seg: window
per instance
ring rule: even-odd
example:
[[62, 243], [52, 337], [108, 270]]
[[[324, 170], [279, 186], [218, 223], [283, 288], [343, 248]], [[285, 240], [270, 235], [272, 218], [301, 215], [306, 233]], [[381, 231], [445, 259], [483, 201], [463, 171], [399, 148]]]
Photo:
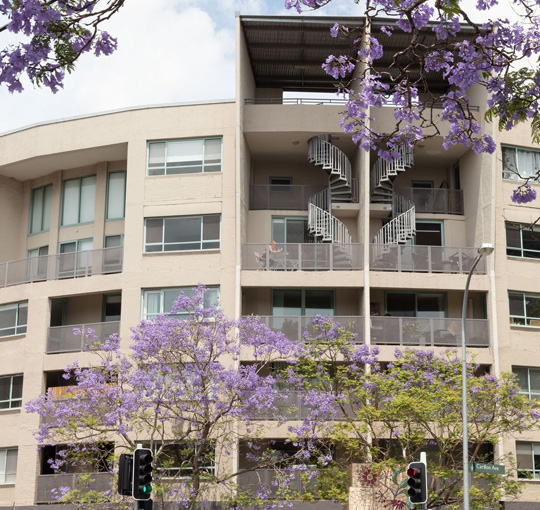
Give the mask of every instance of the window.
[[125, 170], [120, 172], [111, 172], [108, 174], [107, 191], [107, 199], [106, 220], [114, 220], [123, 219], [125, 216], [125, 201], [126, 179], [126, 174]]
[[391, 316], [406, 317], [419, 317], [442, 318], [446, 318], [446, 297], [445, 293], [417, 292], [387, 292], [385, 296], [386, 298], [386, 314]]
[[103, 296], [103, 322], [115, 322], [120, 321], [121, 315], [121, 294], [109, 294]]
[[220, 249], [220, 225], [221, 215], [216, 214], [212, 215], [186, 216], [177, 217], [157, 218], [149, 218], [145, 219], [145, 252], [160, 252], [215, 249]]
[[[197, 443], [193, 441], [183, 441], [178, 443], [163, 444], [158, 442], [153, 444], [153, 453], [156, 460], [156, 468], [159, 478], [178, 478], [191, 477], [193, 470], [193, 459], [196, 453]], [[216, 469], [216, 447], [214, 442], [207, 449], [204, 455], [199, 460], [201, 472], [211, 475], [215, 475]]]
[[510, 322], [517, 325], [540, 326], [540, 295], [536, 294], [529, 294], [517, 292], [509, 292], [509, 306]]
[[[191, 298], [194, 294], [194, 290], [190, 287], [180, 287], [178, 288], [154, 289], [143, 291], [143, 319], [149, 320], [161, 314], [170, 314], [171, 309], [181, 292]], [[207, 291], [204, 298], [205, 306], [211, 306], [216, 304], [219, 300], [219, 287], [214, 286], [212, 287], [206, 287]], [[184, 310], [179, 310], [173, 317], [183, 318], [187, 318], [189, 312]]]
[[122, 233], [117, 235], [112, 235], [106, 236], [104, 240], [103, 267], [103, 271], [107, 273], [118, 272], [122, 271], [123, 259], [123, 243], [124, 239]]
[[334, 291], [328, 290], [275, 289], [273, 292], [272, 305], [272, 316], [304, 316], [313, 317], [317, 315], [328, 317], [334, 316]]
[[518, 474], [518, 478], [540, 479], [540, 443], [524, 442], [516, 442], [516, 457]]
[[17, 462], [18, 452], [17, 448], [0, 448], [0, 484], [11, 484], [15, 483], [16, 479]]
[[28, 262], [28, 279], [31, 281], [41, 280], [46, 279], [47, 275], [48, 258], [47, 256], [49, 252], [48, 246], [43, 246], [32, 250], [28, 250], [27, 254]]
[[0, 409], [9, 409], [20, 408], [22, 404], [22, 393], [23, 377], [22, 373], [17, 375], [1, 376], [0, 379]]
[[507, 255], [526, 258], [540, 258], [540, 227], [535, 226], [533, 231], [530, 226], [517, 223], [506, 223]]
[[218, 172], [221, 171], [222, 152], [222, 138], [197, 138], [191, 139], [149, 142], [148, 145], [148, 156], [147, 175], [151, 176], [162, 175], [172, 175], [196, 173]]
[[[80, 451], [65, 444], [51, 445], [43, 445], [40, 449], [40, 475], [64, 473], [108, 473], [114, 454], [114, 443], [104, 442], [90, 445], [85, 450], [85, 455], [81, 457]], [[52, 466], [52, 460], [61, 461], [59, 469], [54, 469]]]
[[540, 399], [540, 368], [520, 367], [513, 367], [512, 370], [517, 377], [521, 389], [520, 393], [525, 395], [532, 399]]
[[83, 276], [91, 273], [92, 267], [92, 255], [93, 239], [81, 239], [73, 241], [60, 244], [60, 257], [58, 263], [58, 275], [60, 278], [67, 277]]
[[291, 193], [292, 191], [291, 184], [292, 186], [292, 177], [269, 177], [270, 191], [272, 193]]
[[78, 224], [91, 222], [94, 220], [95, 206], [96, 182], [96, 175], [86, 177], [67, 180], [63, 182], [63, 187], [62, 226], [74, 225]]
[[278, 243], [307, 243], [314, 242], [308, 231], [308, 220], [306, 216], [300, 217], [272, 217], [272, 240], [274, 240]]
[[534, 177], [540, 168], [540, 151], [531, 149], [525, 149], [513, 147], [502, 146], [503, 174], [503, 179], [506, 179], [519, 181], [521, 178]]
[[440, 222], [416, 222], [416, 231], [414, 239], [414, 245], [431, 246], [443, 246], [443, 224]]
[[32, 190], [31, 200], [30, 221], [29, 233], [32, 234], [48, 231], [50, 227], [50, 219], [52, 199], [52, 184]]
[[28, 302], [23, 302], [0, 305], [0, 337], [4, 337], [26, 333], [27, 325]]

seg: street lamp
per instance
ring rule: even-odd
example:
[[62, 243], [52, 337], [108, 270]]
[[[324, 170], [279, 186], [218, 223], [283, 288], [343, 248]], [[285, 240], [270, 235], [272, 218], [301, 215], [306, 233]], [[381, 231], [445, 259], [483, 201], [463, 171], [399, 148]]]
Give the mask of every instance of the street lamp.
[[466, 354], [466, 318], [468, 294], [470, 282], [471, 278], [476, 267], [480, 260], [484, 256], [489, 256], [494, 250], [494, 246], [489, 243], [483, 243], [478, 249], [478, 253], [468, 274], [463, 297], [462, 314], [461, 340], [462, 344], [462, 392], [463, 446], [463, 510], [469, 510], [469, 486], [468, 463], [468, 427], [467, 404], [467, 377]]

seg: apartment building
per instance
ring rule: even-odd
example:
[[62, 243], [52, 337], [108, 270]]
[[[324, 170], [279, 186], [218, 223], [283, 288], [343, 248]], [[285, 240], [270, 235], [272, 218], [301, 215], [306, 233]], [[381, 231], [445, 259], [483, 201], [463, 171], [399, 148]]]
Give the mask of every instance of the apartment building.
[[[532, 143], [526, 125], [502, 134], [489, 124], [484, 127], [497, 141], [497, 153], [479, 155], [460, 145], [444, 151], [440, 136], [422, 143], [391, 166], [358, 148], [339, 126], [343, 104], [327, 94], [335, 91], [333, 80], [319, 68], [328, 54], [350, 53], [348, 43], [330, 37], [329, 28], [337, 19], [322, 18], [238, 16], [237, 21], [237, 100], [138, 108], [37, 125], [0, 136], [0, 350], [0, 508], [27, 508], [52, 503], [51, 488], [67, 483], [52, 473], [33, 437], [40, 417], [24, 413], [23, 403], [51, 388], [61, 398], [67, 382], [60, 377], [65, 366], [77, 358], [83, 365], [89, 355], [72, 329], [91, 327], [103, 338], [116, 331], [126, 340], [140, 319], [167, 312], [178, 293], [203, 282], [230, 316], [257, 314], [272, 327], [297, 338], [315, 314], [332, 316], [358, 334], [359, 341], [379, 346], [382, 360], [391, 360], [397, 345], [443, 350], [460, 344], [461, 307], [467, 274], [482, 242], [494, 243], [494, 255], [482, 259], [471, 282], [467, 313], [467, 342], [477, 361], [492, 372], [515, 371], [531, 399], [540, 396], [540, 279], [536, 265], [540, 255], [540, 243], [527, 227], [540, 215], [538, 204], [514, 205], [510, 199], [516, 176], [507, 169], [514, 167], [524, 176], [539, 168], [540, 147]], [[532, 475], [519, 502], [507, 502], [506, 509], [540, 509], [540, 431], [505, 440], [503, 448], [516, 454], [521, 476]], [[383, 131], [393, 126], [392, 108], [372, 112], [374, 128]], [[472, 101], [482, 116], [485, 103], [482, 91], [471, 90]], [[277, 257], [268, 253], [272, 239], [282, 248]], [[320, 93], [321, 99], [300, 98], [303, 92]], [[268, 439], [283, 440], [276, 431], [268, 430]], [[96, 483], [106, 485], [108, 479], [97, 472]]]

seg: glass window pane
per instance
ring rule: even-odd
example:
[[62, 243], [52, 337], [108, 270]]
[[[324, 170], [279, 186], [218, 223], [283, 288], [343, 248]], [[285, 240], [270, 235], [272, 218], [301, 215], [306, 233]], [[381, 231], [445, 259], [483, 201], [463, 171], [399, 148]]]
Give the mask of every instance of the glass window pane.
[[116, 219], [124, 217], [125, 205], [125, 188], [126, 172], [115, 172], [109, 174], [108, 198], [107, 209], [107, 219]]
[[10, 397], [11, 387], [11, 377], [0, 377], [0, 401], [8, 401]]
[[12, 477], [6, 480], [7, 483], [13, 483], [15, 480], [15, 476], [17, 469], [17, 449], [7, 449], [6, 470], [6, 475]]
[[529, 374], [529, 378], [530, 390], [533, 392], [539, 392], [540, 390], [540, 369], [531, 368], [529, 369], [528, 370]]
[[76, 242], [71, 242], [67, 243], [63, 243], [60, 247], [60, 253], [71, 253], [76, 251], [77, 247]]
[[532, 456], [532, 451], [530, 443], [516, 443], [516, 455], [517, 465], [518, 469], [533, 469]]
[[62, 225], [72, 225], [78, 223], [79, 215], [79, 186], [80, 182], [77, 178], [72, 180], [64, 181], [63, 206]]
[[161, 292], [155, 292], [145, 291], [145, 308], [146, 318], [152, 317], [162, 313], [161, 302]]
[[146, 219], [146, 243], [161, 243], [163, 240], [163, 219], [159, 218]]
[[302, 316], [302, 290], [274, 290], [273, 295], [273, 306], [272, 315], [279, 316]]
[[306, 239], [307, 219], [294, 219], [290, 218], [292, 219], [287, 219], [286, 226], [286, 238], [285, 242], [290, 243], [304, 243]]
[[330, 317], [334, 315], [334, 296], [333, 291], [321, 290], [305, 290], [305, 311], [304, 315], [312, 317], [312, 316], [319, 315]]
[[86, 177], [81, 180], [81, 198], [80, 223], [90, 222], [94, 220], [95, 208], [96, 177], [97, 176], [89, 176], [91, 177]]
[[524, 316], [524, 309], [523, 294], [517, 294], [509, 293], [509, 308], [511, 316]]
[[201, 216], [197, 216], [193, 217], [165, 218], [165, 243], [187, 243], [201, 240]]
[[285, 236], [285, 218], [272, 218], [272, 234], [273, 238], [272, 239], [279, 243], [283, 243], [286, 241]]
[[[175, 302], [179, 296], [182, 291], [185, 295], [189, 296], [192, 294], [191, 290], [185, 289], [173, 289], [164, 291], [164, 296], [163, 313], [170, 313]], [[180, 314], [184, 310], [179, 310]]]
[[77, 241], [77, 251], [85, 251], [92, 250], [93, 246], [93, 240], [91, 239], [84, 239]]
[[202, 161], [203, 151], [203, 139], [194, 139], [192, 140], [185, 140], [173, 142], [168, 142], [167, 153], [167, 164], [179, 162], [189, 162]]
[[526, 303], [526, 314], [528, 318], [540, 318], [540, 297], [536, 297], [528, 295], [525, 297]]
[[517, 376], [519, 387], [524, 391], [528, 391], [528, 372], [527, 368], [521, 367], [514, 367], [513, 369], [513, 373]]
[[529, 250], [540, 251], [540, 232], [533, 232], [529, 229], [525, 229], [527, 230], [522, 230], [523, 246], [524, 249]]
[[155, 167], [159, 167], [164, 166], [165, 162], [165, 158], [166, 142], [153, 142], [149, 144], [149, 150], [148, 157], [149, 159], [148, 164], [149, 168]]
[[11, 398], [14, 399], [21, 399], [22, 397], [23, 376], [21, 375], [16, 375], [18, 376], [13, 376], [12, 381], [12, 393]]
[[205, 142], [205, 164], [215, 164], [221, 162], [221, 139], [207, 139]]
[[443, 305], [444, 296], [441, 294], [429, 294], [419, 293], [417, 296], [417, 317], [432, 317], [441, 318], [445, 317]]
[[411, 293], [387, 293], [386, 297], [387, 307], [387, 313], [392, 316], [412, 317], [416, 316], [416, 309], [415, 294]]
[[203, 240], [215, 240], [220, 238], [220, 215], [209, 215], [207, 216], [203, 216]]
[[32, 213], [30, 233], [40, 232], [42, 229], [42, 217], [44, 201], [44, 188], [41, 188], [33, 190], [32, 195]]
[[0, 483], [3, 482], [6, 470], [7, 453], [7, 449], [0, 449]]
[[28, 309], [28, 305], [26, 304], [21, 304], [20, 306], [19, 304], [18, 323], [19, 326], [28, 324], [27, 323]]
[[521, 230], [520, 225], [507, 223], [506, 228], [507, 246], [510, 247], [521, 248]]
[[45, 186], [44, 197], [43, 211], [42, 228], [44, 230], [49, 230], [50, 226], [50, 219], [52, 203], [52, 185]]
[[16, 325], [17, 307], [16, 305], [9, 305], [0, 307], [0, 335], [6, 334], [6, 328], [12, 328]]
[[113, 235], [109, 236], [105, 236], [105, 248], [119, 247], [122, 246], [123, 239], [122, 235]]

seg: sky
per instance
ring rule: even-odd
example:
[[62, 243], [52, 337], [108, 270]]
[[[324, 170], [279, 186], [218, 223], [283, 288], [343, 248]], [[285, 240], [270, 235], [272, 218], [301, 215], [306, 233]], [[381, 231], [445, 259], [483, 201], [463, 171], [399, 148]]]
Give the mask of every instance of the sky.
[[[297, 15], [295, 11], [286, 11], [283, 0], [126, 0], [126, 4], [107, 24], [106, 29], [118, 39], [118, 50], [111, 56], [97, 58], [86, 54], [77, 64], [75, 71], [66, 77], [63, 89], [54, 94], [48, 88], [35, 88], [29, 82], [22, 93], [10, 94], [6, 88], [0, 88], [0, 134], [38, 123], [93, 113], [146, 105], [204, 101], [234, 98], [235, 12], [247, 15]], [[311, 14], [318, 15], [361, 15], [360, 7], [351, 0], [333, 0], [330, 5]], [[13, 36], [3, 31], [0, 35], [0, 44], [5, 46]]]

